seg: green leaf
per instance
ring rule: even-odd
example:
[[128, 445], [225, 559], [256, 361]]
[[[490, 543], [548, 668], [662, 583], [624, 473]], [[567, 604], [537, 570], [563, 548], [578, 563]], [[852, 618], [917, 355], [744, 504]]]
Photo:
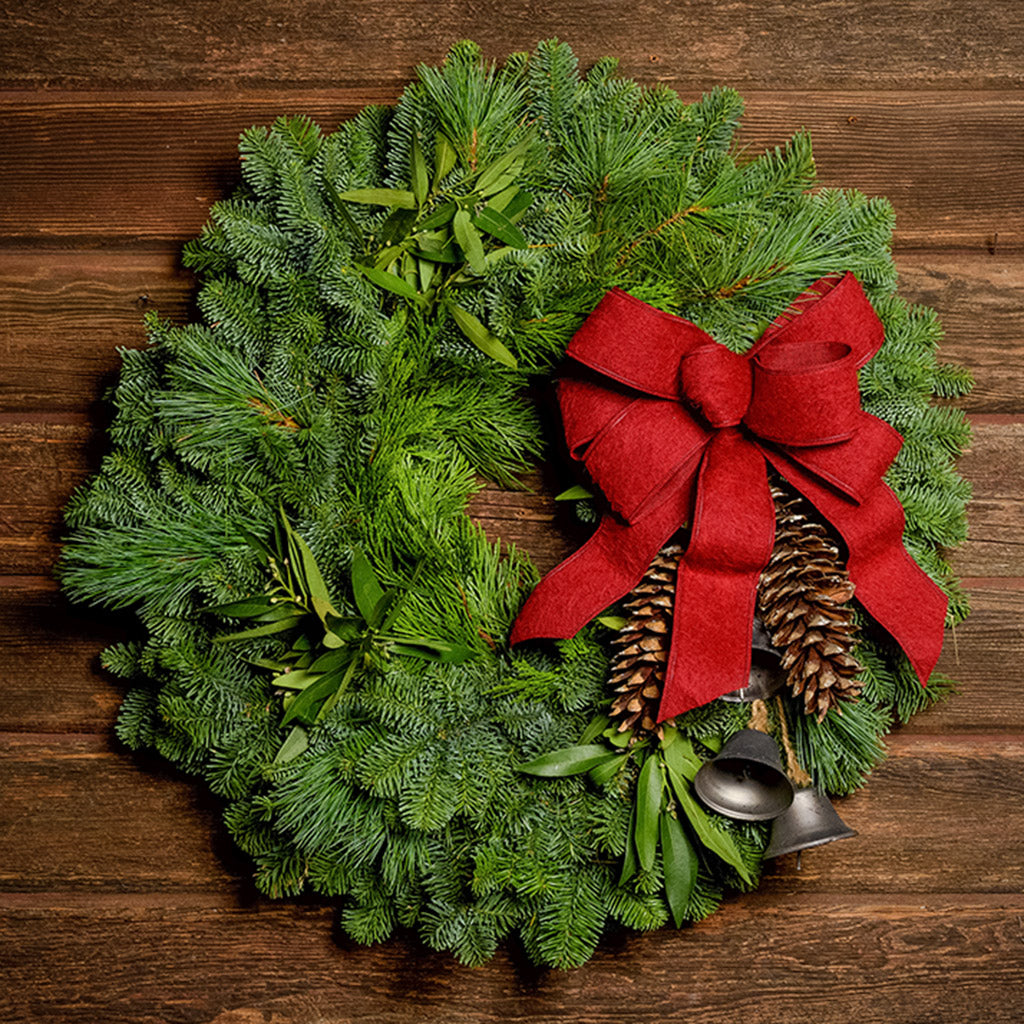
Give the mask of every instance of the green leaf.
[[450, 223], [459, 209], [458, 204], [452, 201], [443, 204], [436, 209], [430, 214], [419, 224], [418, 231], [429, 231], [441, 227]]
[[344, 191], [337, 194], [339, 199], [350, 202], [372, 205], [415, 209], [416, 205], [415, 195], [411, 191], [381, 188], [368, 188]]
[[419, 278], [417, 267], [418, 260], [409, 252], [405, 251], [401, 258], [401, 275], [414, 290], [417, 290]]
[[658, 823], [661, 812], [663, 781], [660, 758], [649, 754], [639, 776], [636, 793], [636, 804], [637, 812], [635, 834], [636, 845], [640, 864], [646, 870], [653, 868], [658, 842]]
[[435, 171], [434, 180], [435, 186], [452, 171], [457, 161], [457, 153], [447, 136], [439, 131], [436, 136], [435, 147]]
[[296, 719], [301, 719], [310, 724], [315, 716], [315, 712], [319, 704], [333, 694], [342, 682], [343, 676], [341, 672], [331, 672], [323, 675], [311, 685], [302, 690], [289, 704], [282, 719], [282, 726]]
[[305, 539], [286, 522], [289, 539], [293, 547], [305, 581], [307, 590], [317, 616], [326, 624], [327, 614], [337, 615], [332, 605], [326, 584], [312, 551]]
[[621, 616], [607, 615], [597, 617], [596, 621], [610, 630], [619, 631], [624, 628], [628, 621], [625, 617]]
[[309, 747], [308, 731], [301, 725], [296, 725], [290, 732], [275, 756], [273, 763], [278, 764], [285, 764], [295, 759]]
[[445, 248], [431, 251], [418, 249], [414, 250], [414, 255], [433, 264], [459, 264], [463, 262], [462, 258], [456, 251], [454, 246], [449, 246]]
[[427, 647], [397, 642], [392, 642], [388, 644], [388, 652], [395, 655], [418, 658], [422, 660], [441, 662], [443, 660], [441, 656], [438, 652]]
[[523, 232], [501, 212], [489, 206], [485, 206], [471, 221], [478, 228], [514, 248], [520, 249], [527, 248], [529, 243]]
[[372, 629], [379, 629], [394, 606], [400, 604], [398, 592], [393, 590], [384, 590], [367, 619], [367, 625]]
[[276, 673], [280, 673], [285, 671], [292, 667], [285, 662], [272, 659], [262, 658], [245, 658], [244, 660], [249, 664], [258, 667], [271, 670]]
[[386, 245], [393, 245], [404, 239], [415, 222], [416, 211], [398, 207], [386, 218], [380, 229], [380, 239]]
[[414, 287], [402, 278], [385, 270], [377, 269], [379, 268], [359, 265], [358, 269], [374, 284], [404, 298], [414, 300], [419, 299], [419, 294]]
[[501, 341], [494, 336], [476, 316], [456, 304], [450, 302], [446, 305], [464, 336], [485, 354], [501, 364], [513, 368], [517, 367], [517, 361]]
[[568, 488], [555, 496], [554, 501], [580, 500], [594, 497], [592, 492], [579, 485], [575, 485]]
[[521, 217], [534, 201], [534, 196], [525, 190], [518, 190], [506, 204], [498, 206], [498, 200], [508, 192], [514, 191], [512, 187], [490, 201], [489, 205], [493, 206], [501, 210], [507, 219], [514, 222]]
[[506, 245], [494, 248], [485, 255], [485, 263], [489, 269], [494, 266], [510, 254], [516, 251], [514, 247]]
[[[306, 651], [297, 657], [293, 664], [288, 667], [294, 670], [307, 670], [312, 664], [314, 660], [314, 654], [310, 651]], [[292, 650], [285, 656], [290, 657], [295, 655], [297, 648], [293, 646]]]
[[619, 756], [610, 753], [605, 745], [578, 745], [546, 753], [525, 764], [519, 766], [518, 770], [528, 774], [546, 777], [561, 777], [581, 774], [606, 760], [610, 756]]
[[282, 673], [271, 680], [269, 685], [273, 688], [288, 689], [300, 691], [307, 688], [320, 678], [321, 673], [315, 673], [302, 669], [294, 669]]
[[354, 548], [352, 553], [351, 574], [351, 580], [355, 602], [365, 621], [369, 623], [376, 607], [383, 597], [385, 592], [365, 554], [359, 548]]
[[407, 250], [407, 245], [405, 243], [387, 246], [379, 251], [373, 264], [372, 267], [377, 270], [393, 272], [392, 268]]
[[677, 928], [682, 926], [685, 919], [685, 910], [696, 882], [698, 867], [698, 859], [695, 851], [679, 821], [667, 813], [661, 815], [660, 830], [666, 898]]
[[481, 172], [476, 184], [476, 191], [480, 194], [485, 196], [500, 192], [511, 184], [522, 170], [528, 143], [525, 139], [503, 155]]
[[610, 753], [606, 760], [594, 766], [588, 773], [588, 777], [597, 785], [603, 785], [609, 781], [625, 766], [629, 759], [629, 753], [619, 753]]
[[609, 744], [618, 748], [623, 748], [629, 745], [633, 739], [633, 730], [620, 730], [619, 726], [614, 725], [605, 730], [603, 735]]
[[437, 269], [431, 261], [417, 257], [418, 286], [420, 293], [426, 293], [430, 288], [437, 273]]
[[454, 251], [452, 236], [448, 230], [436, 230], [417, 233], [415, 240], [420, 251], [430, 254], [449, 250]]
[[636, 816], [637, 812], [635, 802], [631, 809], [627, 834], [626, 845], [622, 869], [618, 884], [622, 886], [637, 874], [638, 866], [634, 836], [635, 836]]
[[411, 158], [412, 191], [417, 205], [421, 207], [427, 196], [429, 187], [427, 167], [423, 155], [418, 136], [414, 131], [412, 139]]
[[324, 175], [321, 179], [321, 184], [330, 199], [332, 207], [342, 220], [346, 229], [358, 242], [362, 241], [363, 231], [346, 207], [345, 203], [333, 182]]
[[221, 635], [214, 638], [214, 642], [225, 642], [269, 636], [285, 632], [299, 625], [305, 616], [293, 616], [276, 622], [267, 623], [257, 627], [230, 634]]
[[270, 610], [255, 617], [253, 621], [260, 622], [277, 622], [283, 619], [306, 614], [307, 609], [289, 600], [281, 600], [272, 606]]
[[466, 210], [460, 209], [453, 218], [453, 228], [456, 240], [465, 255], [467, 261], [475, 273], [482, 274], [486, 271], [486, 265], [482, 240], [479, 233], [473, 225], [470, 213]]
[[475, 652], [470, 647], [460, 644], [415, 637], [403, 637], [390, 647], [395, 653], [448, 663], [460, 663], [467, 660], [473, 656]]
[[354, 655], [351, 648], [347, 647], [342, 649], [330, 650], [320, 655], [309, 665], [309, 672], [325, 672], [343, 669], [352, 659]]
[[330, 634], [335, 637], [341, 642], [349, 642], [359, 635], [365, 624], [365, 620], [354, 616], [343, 616], [327, 615], [326, 627]]
[[717, 754], [721, 750], [723, 743], [723, 737], [720, 735], [713, 735], [715, 736], [703, 737], [700, 741], [702, 745], [712, 752], [713, 754]]
[[503, 213], [520, 190], [517, 185], [511, 185], [497, 194], [492, 196], [486, 205]]
[[693, 780], [703, 763], [695, 752], [691, 740], [676, 733], [674, 737], [666, 728], [666, 742], [662, 743], [661, 752], [667, 766], [683, 778], [689, 781]]
[[668, 770], [670, 782], [678, 803], [684, 812], [700, 842], [709, 850], [736, 869], [744, 881], [751, 882], [752, 877], [733, 838], [727, 833], [718, 829], [712, 824], [708, 815], [692, 795], [685, 779], [670, 766]]
[[255, 618], [265, 613], [273, 607], [270, 597], [255, 597], [227, 603], [207, 606], [201, 609], [204, 612], [220, 615], [225, 617], [242, 619]]
[[245, 541], [247, 546], [258, 554], [261, 561], [265, 563], [274, 556], [274, 553], [265, 541], [243, 527], [237, 528], [239, 534]]
[[585, 729], [579, 741], [582, 746], [588, 744], [610, 726], [611, 720], [608, 715], [596, 715], [590, 722]]
[[348, 663], [333, 693], [329, 695], [320, 708], [316, 718], [317, 722], [321, 721], [339, 701], [343, 693], [347, 692], [349, 686], [355, 674], [359, 661], [358, 657], [353, 657]]

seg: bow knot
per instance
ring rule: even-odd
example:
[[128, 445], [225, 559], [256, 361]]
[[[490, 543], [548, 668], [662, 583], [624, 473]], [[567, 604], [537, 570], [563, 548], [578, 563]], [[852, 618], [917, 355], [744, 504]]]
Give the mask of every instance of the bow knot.
[[732, 352], [720, 344], [701, 345], [682, 356], [679, 372], [681, 391], [692, 407], [715, 429], [738, 425], [749, 407], [753, 389], [752, 365], [750, 361]]
[[861, 410], [857, 371], [882, 345], [884, 329], [854, 276], [817, 281], [778, 318], [744, 357], [734, 354], [690, 322], [655, 309], [619, 289], [609, 292], [571, 340], [568, 355], [598, 375], [598, 381], [571, 377], [560, 384], [559, 395], [570, 453], [583, 462], [613, 509], [586, 545], [546, 576], [524, 605], [511, 636], [512, 644], [535, 637], [568, 637], [637, 584], [660, 547], [684, 524], [690, 524], [690, 538], [677, 575], [672, 638], [659, 716], [662, 721], [748, 683], [753, 612], [760, 573], [772, 550], [775, 512], [767, 476], [771, 469], [804, 496], [844, 539], [848, 550], [847, 567], [861, 604], [900, 643], [923, 683], [940, 655], [946, 598], [903, 549], [903, 507], [882, 480], [903, 440], [891, 426]]

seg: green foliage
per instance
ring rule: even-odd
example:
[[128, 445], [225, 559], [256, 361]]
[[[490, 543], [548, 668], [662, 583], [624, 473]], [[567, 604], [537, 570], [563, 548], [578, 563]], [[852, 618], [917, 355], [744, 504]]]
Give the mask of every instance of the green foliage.
[[[468, 963], [482, 962], [513, 931], [536, 961], [568, 968], [587, 960], [607, 926], [647, 929], [706, 917], [729, 888], [748, 888], [758, 875], [764, 830], [708, 815], [690, 796], [691, 772], [718, 742], [744, 725], [746, 710], [716, 703], [681, 716], [676, 736], [661, 746], [625, 749], [604, 720], [607, 629], [596, 624], [569, 641], [510, 652], [505, 640], [536, 573], [523, 553], [491, 543], [464, 514], [483, 477], [511, 487], [548, 445], [523, 386], [548, 382], [574, 330], [608, 288], [621, 285], [659, 308], [690, 318], [740, 352], [815, 278], [846, 269], [858, 274], [886, 326], [886, 345], [860, 375], [865, 407], [897, 426], [907, 441], [888, 478], [907, 508], [907, 548], [951, 596], [951, 621], [967, 610], [939, 547], [962, 539], [967, 490], [952, 462], [968, 438], [962, 414], [929, 400], [964, 393], [970, 377], [934, 358], [940, 330], [934, 315], [894, 297], [890, 204], [849, 192], [815, 191], [810, 139], [804, 134], [753, 160], [730, 153], [743, 102], [723, 88], [687, 106], [674, 93], [621, 80], [607, 58], [581, 77], [570, 48], [551, 41], [498, 67], [482, 66], [474, 44], [458, 44], [442, 68], [422, 68], [395, 108], [369, 108], [328, 136], [301, 116], [242, 133], [242, 182], [183, 253], [198, 280], [199, 323], [179, 325], [149, 316], [150, 348], [124, 353], [107, 456], [69, 503], [61, 579], [73, 599], [137, 611], [143, 639], [109, 649], [105, 664], [130, 682], [117, 732], [131, 748], [150, 747], [206, 780], [226, 801], [225, 822], [255, 864], [258, 887], [276, 897], [309, 888], [342, 901], [341, 925], [357, 942], [379, 942], [401, 926]], [[944, 679], [922, 692], [901, 656], [869, 630], [860, 655], [867, 668], [865, 699], [820, 724], [788, 709], [790, 731], [807, 769], [836, 793], [853, 790], [882, 753], [879, 735], [949, 690]], [[550, 752], [598, 747], [570, 763]], [[442, 649], [467, 651], [465, 660], [440, 658]], [[304, 691], [341, 673], [302, 704]]]

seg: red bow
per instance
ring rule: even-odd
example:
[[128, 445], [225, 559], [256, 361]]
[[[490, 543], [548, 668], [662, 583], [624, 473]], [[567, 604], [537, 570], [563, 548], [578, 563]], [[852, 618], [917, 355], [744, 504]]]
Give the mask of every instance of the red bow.
[[591, 540], [543, 579], [522, 608], [511, 637], [512, 644], [539, 637], [568, 637], [637, 585], [656, 553], [682, 524], [691, 522], [690, 540], [678, 572], [672, 640], [659, 716], [663, 721], [748, 683], [756, 587], [774, 543], [774, 509], [768, 482], [769, 466], [793, 485], [843, 537], [848, 549], [848, 569], [860, 603], [901, 645], [922, 683], [928, 679], [941, 650], [947, 598], [903, 549], [903, 506], [881, 479], [903, 443], [894, 427], [861, 410], [857, 370], [877, 352], [885, 331], [854, 275], [820, 279], [776, 320], [745, 356], [736, 356], [691, 322], [657, 310], [618, 289], [608, 293], [572, 339], [567, 354], [601, 378], [564, 380], [558, 387], [569, 451], [584, 464], [616, 515], [606, 515]]

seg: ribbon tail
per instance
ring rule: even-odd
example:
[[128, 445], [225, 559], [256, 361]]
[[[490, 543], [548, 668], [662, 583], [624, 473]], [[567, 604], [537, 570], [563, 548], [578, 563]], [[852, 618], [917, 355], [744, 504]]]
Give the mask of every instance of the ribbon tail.
[[514, 625], [510, 638], [511, 645], [538, 638], [566, 638], [574, 635], [598, 614], [636, 586], [665, 541], [688, 520], [693, 488], [683, 479], [669, 497], [636, 523], [628, 524], [606, 514], [595, 533], [583, 546], [544, 577], [527, 599]]
[[909, 555], [903, 544], [905, 517], [900, 501], [887, 485], [880, 481], [860, 504], [855, 504], [822, 484], [792, 460], [770, 454], [770, 461], [818, 510], [843, 538], [848, 550], [848, 569], [857, 600], [903, 649], [921, 683], [926, 684], [941, 654], [948, 599], [942, 591]]
[[749, 683], [755, 601], [760, 572], [770, 557], [774, 538], [774, 508], [763, 454], [736, 430], [727, 429], [717, 434], [706, 451], [698, 479], [693, 531], [678, 574], [671, 645], [658, 721], [664, 721]]

